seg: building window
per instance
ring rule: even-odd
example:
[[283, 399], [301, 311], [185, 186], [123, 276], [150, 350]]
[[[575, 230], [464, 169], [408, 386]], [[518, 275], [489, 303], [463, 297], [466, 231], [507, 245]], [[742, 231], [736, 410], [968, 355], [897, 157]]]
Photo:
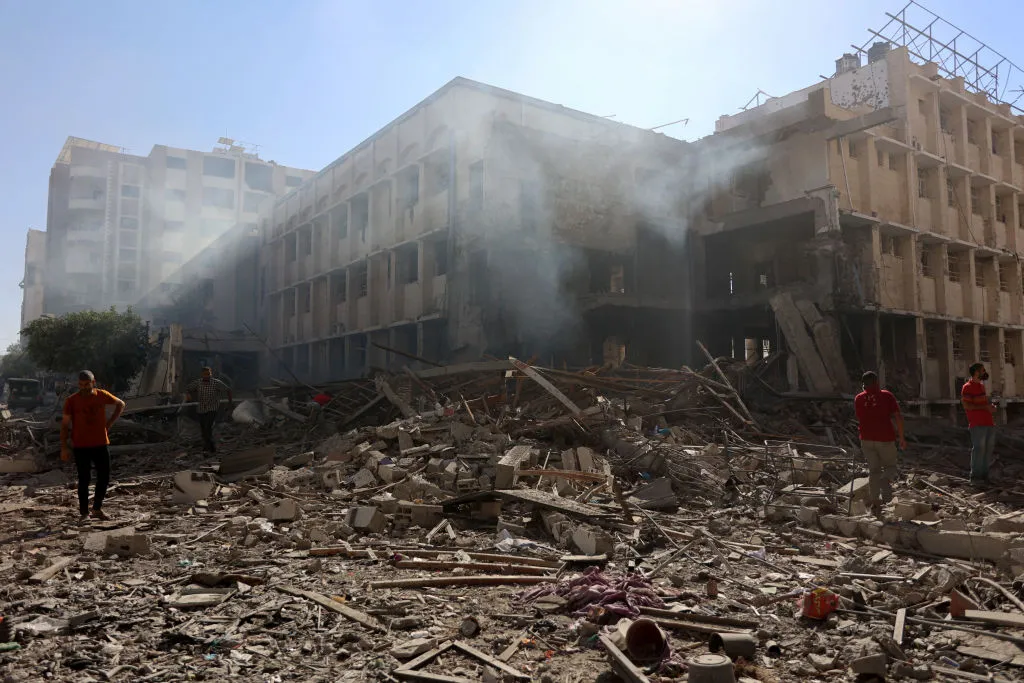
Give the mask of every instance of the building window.
[[335, 289], [334, 293], [336, 301], [339, 303], [345, 303], [347, 300], [347, 274], [343, 272], [335, 279]]
[[983, 328], [979, 330], [979, 360], [987, 363], [991, 362], [990, 343], [989, 345], [990, 330]]
[[331, 221], [336, 238], [339, 242], [348, 238], [348, 213], [347, 206], [343, 205], [333, 211], [331, 215]]
[[926, 277], [934, 277], [931, 265], [930, 250], [928, 247], [923, 246], [920, 253], [920, 262], [922, 275]]
[[883, 167], [885, 164], [885, 154], [883, 150], [877, 149], [876, 151], [877, 163], [879, 167]]
[[448, 266], [448, 245], [446, 241], [438, 240], [433, 242], [434, 248], [434, 271], [435, 275], [446, 275]]
[[967, 124], [967, 142], [973, 144], [977, 144], [977, 124], [974, 120], [968, 119]]
[[308, 256], [312, 254], [312, 234], [311, 230], [303, 230], [298, 235], [300, 252], [304, 256]]
[[244, 169], [244, 177], [246, 185], [251, 189], [266, 192], [273, 192], [273, 168], [269, 166], [251, 162], [245, 162]]
[[888, 153], [888, 165], [890, 170], [894, 171], [898, 170], [898, 158], [897, 154], [893, 153]]
[[301, 309], [303, 313], [311, 313], [311, 287], [307, 286], [300, 289], [301, 305]]
[[301, 185], [303, 181], [301, 177], [288, 175], [290, 176], [286, 176], [286, 187], [297, 187]]
[[166, 161], [166, 167], [169, 169], [174, 169], [187, 170], [187, 162], [185, 158], [178, 157], [172, 156], [167, 156]]
[[940, 109], [939, 115], [940, 121], [940, 127], [943, 133], [950, 134], [952, 133], [952, 131], [949, 119], [949, 114], [948, 110], [944, 109]]
[[980, 188], [972, 185], [970, 193], [972, 213], [976, 215], [981, 215], [982, 211], [981, 202], [982, 204]]
[[859, 146], [858, 142], [851, 139], [848, 143], [848, 154], [851, 159], [858, 158], [860, 153]]
[[997, 194], [995, 197], [995, 206], [996, 220], [1001, 222], [1005, 222], [1006, 218], [1003, 211], [1004, 204], [1003, 197]]
[[220, 188], [204, 187], [203, 190], [202, 202], [203, 206], [224, 208], [227, 209], [233, 209], [235, 204], [234, 190]]
[[368, 288], [368, 267], [365, 265], [357, 269], [355, 276], [356, 280], [358, 294], [358, 298], [363, 298], [367, 296]]
[[1003, 358], [1005, 363], [1011, 365], [1015, 365], [1015, 358], [1009, 338], [1004, 337], [1002, 348]]
[[236, 163], [234, 159], [230, 158], [211, 156], [204, 156], [203, 161], [203, 175], [225, 178], [235, 178], [235, 173]]
[[986, 285], [984, 271], [984, 260], [976, 258], [975, 263], [975, 283], [977, 287], [984, 288]]
[[1000, 155], [1001, 143], [1001, 136], [997, 132], [993, 130], [991, 136], [991, 146], [993, 155]]
[[895, 255], [895, 237], [891, 235], [881, 235], [881, 250], [883, 254], [890, 255]]
[[952, 282], [960, 282], [960, 261], [959, 256], [956, 252], [950, 251], [947, 254], [947, 263], [948, 279]]
[[164, 221], [164, 233], [175, 233], [184, 231], [185, 225], [183, 221]]
[[955, 185], [952, 179], [947, 178], [946, 182], [947, 196], [947, 205], [952, 208], [955, 204], [956, 198], [956, 194]]
[[926, 169], [918, 168], [918, 194], [919, 198], [930, 198], [930, 172]]
[[136, 262], [138, 251], [133, 248], [120, 248], [118, 254], [118, 258], [119, 262], [132, 263]]
[[137, 247], [138, 241], [138, 233], [134, 231], [125, 231], [119, 234], [119, 244], [128, 247]]
[[127, 185], [121, 185], [121, 196], [129, 198], [136, 198], [140, 197], [141, 192], [139, 186]]
[[181, 189], [165, 189], [165, 200], [170, 201], [175, 201], [184, 202], [186, 198], [186, 191]]
[[254, 192], [247, 192], [249, 191], [243, 193], [243, 212], [254, 213], [259, 212], [259, 207], [264, 195]]
[[962, 330], [958, 327], [954, 327], [952, 334], [952, 352], [954, 360], [962, 361], [964, 358], [964, 354], [962, 342]]
[[120, 217], [120, 227], [125, 230], [137, 230], [139, 226], [138, 219], [133, 217]]
[[938, 358], [938, 330], [935, 325], [926, 324], [925, 329], [925, 345], [926, 357], [930, 359]]
[[1002, 264], [998, 266], [999, 288], [1000, 292], [1009, 292], [1009, 282], [1010, 268], [1009, 264]]

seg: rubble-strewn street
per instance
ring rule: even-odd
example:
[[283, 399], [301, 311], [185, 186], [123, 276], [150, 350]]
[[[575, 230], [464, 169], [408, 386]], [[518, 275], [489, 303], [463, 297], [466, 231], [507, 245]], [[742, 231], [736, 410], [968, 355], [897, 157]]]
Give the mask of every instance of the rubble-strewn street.
[[[234, 408], [234, 420], [218, 425], [219, 455], [201, 454], [197, 429], [176, 404], [129, 410], [114, 433], [115, 470], [106, 510], [113, 520], [78, 525], [71, 469], [55, 460], [55, 423], [9, 421], [5, 430], [20, 457], [9, 461], [0, 500], [0, 642], [0, 668], [7, 681], [512, 681], [727, 681], [924, 680], [1015, 681], [1024, 674], [1024, 531], [1017, 461], [1024, 437], [1001, 427], [992, 488], [967, 487], [967, 430], [908, 416], [908, 452], [903, 454], [896, 495], [880, 520], [866, 513], [866, 468], [859, 458], [851, 403], [781, 396], [760, 375], [771, 359], [750, 364], [719, 360], [698, 371], [621, 367], [572, 372], [494, 359], [330, 386], [334, 400], [320, 413], [298, 400], [310, 388], [278, 386]], [[33, 471], [44, 454], [49, 471]]]

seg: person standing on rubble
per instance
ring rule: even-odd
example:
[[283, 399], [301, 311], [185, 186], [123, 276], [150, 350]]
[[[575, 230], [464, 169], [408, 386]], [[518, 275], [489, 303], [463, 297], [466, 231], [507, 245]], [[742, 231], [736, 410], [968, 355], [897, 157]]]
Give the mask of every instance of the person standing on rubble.
[[211, 368], [203, 367], [201, 371], [201, 378], [190, 383], [186, 389], [188, 401], [197, 401], [197, 413], [200, 426], [204, 450], [210, 453], [216, 453], [216, 446], [213, 433], [213, 429], [220, 405], [220, 394], [225, 393], [230, 404], [234, 403], [231, 389], [223, 382], [213, 378]]
[[882, 511], [882, 505], [892, 499], [892, 485], [897, 473], [897, 436], [901, 450], [906, 448], [904, 421], [895, 396], [890, 392], [881, 388], [876, 373], [869, 370], [862, 375], [863, 391], [855, 397], [855, 410], [859, 425], [861, 448], [869, 468], [869, 495], [872, 511], [877, 517]]
[[[102, 520], [109, 519], [101, 509], [109, 482], [111, 468], [108, 431], [120, 416], [125, 408], [125, 402], [104, 390], [96, 388], [95, 377], [91, 371], [85, 370], [79, 373], [78, 392], [68, 397], [64, 403], [60, 435], [62, 461], [69, 461], [73, 454], [78, 474], [78, 495], [81, 520], [85, 521], [89, 516], [89, 489], [92, 466], [96, 469], [97, 479], [92, 510], [92, 517]], [[107, 419], [106, 408], [109, 404], [114, 406], [112, 415]]]
[[989, 379], [989, 375], [983, 363], [977, 362], [968, 367], [970, 378], [963, 386], [961, 392], [961, 401], [967, 417], [972, 446], [970, 470], [970, 484], [977, 485], [987, 483], [989, 478], [989, 467], [995, 443], [995, 428], [994, 415], [998, 407], [989, 400], [984, 382]]

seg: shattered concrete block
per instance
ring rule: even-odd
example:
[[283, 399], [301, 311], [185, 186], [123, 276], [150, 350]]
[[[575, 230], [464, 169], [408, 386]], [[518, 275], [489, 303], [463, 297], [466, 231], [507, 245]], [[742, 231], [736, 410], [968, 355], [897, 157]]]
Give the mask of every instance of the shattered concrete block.
[[437, 647], [437, 640], [433, 638], [418, 638], [411, 640], [401, 642], [393, 646], [391, 650], [392, 656], [399, 660], [409, 660], [433, 649]]
[[883, 653], [878, 653], [853, 660], [849, 665], [854, 673], [859, 675], [866, 674], [873, 674], [884, 678], [887, 670], [887, 655]]
[[371, 504], [379, 509], [386, 515], [391, 515], [397, 512], [401, 501], [387, 493], [383, 493], [372, 497], [369, 501]]
[[517, 445], [510, 449], [505, 456], [501, 458], [496, 466], [495, 489], [499, 490], [510, 489], [514, 486], [517, 471], [525, 464], [529, 462], [533, 451], [529, 446], [523, 445]]
[[348, 483], [355, 488], [359, 489], [371, 487], [377, 485], [378, 481], [374, 473], [367, 469], [363, 468], [348, 478]]
[[212, 474], [204, 472], [190, 471], [184, 471], [174, 474], [172, 502], [179, 505], [191, 505], [201, 500], [208, 499], [213, 491], [215, 484]]
[[371, 450], [366, 453], [366, 458], [364, 462], [364, 467], [377, 475], [380, 466], [383, 464], [391, 464], [392, 462], [391, 458], [382, 452], [375, 450]]
[[376, 427], [375, 433], [378, 438], [391, 441], [399, 439], [400, 429], [397, 423], [390, 423], [392, 424]]
[[443, 506], [418, 503], [409, 503], [406, 507], [407, 513], [410, 517], [413, 525], [429, 529], [437, 525], [443, 518]]
[[938, 530], [929, 528], [917, 530], [916, 540], [924, 552], [941, 556], [972, 560], [979, 559], [997, 562], [1003, 558], [1012, 547], [1024, 547], [1024, 542], [1010, 534], [1000, 533], [976, 533]]
[[816, 526], [819, 522], [819, 516], [817, 508], [805, 507], [801, 507], [796, 510], [796, 519], [802, 524], [810, 526]]
[[855, 479], [845, 485], [838, 490], [839, 494], [845, 496], [867, 501], [869, 494], [869, 479], [866, 477]]
[[374, 533], [379, 533], [383, 530], [386, 523], [386, 518], [376, 507], [366, 506], [349, 509], [347, 514], [346, 523], [351, 527], [359, 531]]
[[562, 452], [561, 461], [563, 470], [571, 471], [575, 471], [579, 469], [577, 463], [576, 455], [573, 449], [568, 449]]
[[131, 534], [129, 535], [110, 535], [105, 538], [104, 554], [111, 555], [117, 555], [121, 557], [131, 557], [141, 555], [149, 554], [149, 537], [143, 534]]
[[1024, 515], [1017, 512], [986, 520], [982, 527], [985, 532], [1024, 533]]
[[917, 501], [901, 501], [894, 504], [893, 509], [894, 515], [899, 519], [906, 521], [915, 521], [929, 514], [934, 516], [934, 512], [931, 504]]
[[378, 476], [380, 480], [385, 483], [392, 483], [404, 479], [407, 475], [406, 471], [396, 465], [388, 464], [381, 464], [378, 469]]
[[426, 471], [427, 474], [434, 474], [439, 473], [444, 469], [445, 461], [440, 458], [433, 457], [428, 460]]
[[461, 422], [452, 421], [450, 428], [451, 436], [458, 445], [472, 439], [474, 430], [473, 427]]
[[307, 452], [295, 455], [288, 458], [283, 462], [283, 466], [294, 469], [305, 466], [311, 463], [314, 457], [314, 451]]
[[410, 434], [404, 430], [400, 430], [397, 435], [399, 452], [404, 452], [416, 447]]
[[272, 445], [265, 447], [224, 455], [221, 459], [218, 475], [222, 480], [230, 482], [238, 481], [250, 476], [257, 476], [270, 470], [273, 466], [276, 450]]
[[591, 556], [605, 554], [611, 555], [614, 549], [614, 541], [610, 536], [601, 530], [596, 528], [583, 525], [579, 525], [573, 532], [572, 537], [573, 543], [583, 554]]
[[579, 471], [584, 472], [594, 472], [595, 470], [594, 452], [589, 448], [585, 447], [578, 447], [576, 450], [576, 455]]
[[262, 516], [271, 522], [288, 522], [297, 520], [301, 515], [301, 509], [297, 503], [291, 499], [281, 499], [264, 505], [261, 510]]
[[115, 536], [129, 536], [135, 533], [135, 527], [124, 527], [115, 530], [89, 533], [84, 538], [84, 550], [101, 553], [105, 550], [108, 537]]

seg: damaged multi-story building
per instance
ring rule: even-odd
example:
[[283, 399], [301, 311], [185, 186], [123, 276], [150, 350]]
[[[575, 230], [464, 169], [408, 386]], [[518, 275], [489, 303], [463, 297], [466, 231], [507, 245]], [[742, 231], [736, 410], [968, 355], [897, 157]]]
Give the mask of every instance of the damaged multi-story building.
[[452, 81], [276, 203], [260, 217], [258, 232], [240, 229], [204, 261], [209, 276], [184, 278], [199, 292], [195, 307], [218, 319], [219, 330], [251, 329], [266, 345], [263, 373], [313, 382], [362, 375], [377, 368], [508, 355], [576, 366], [613, 362], [674, 366], [699, 360], [698, 339], [714, 354], [763, 363], [774, 390], [833, 397], [852, 392], [861, 371], [871, 369], [921, 413], [954, 415], [966, 366], [977, 359], [989, 364], [994, 389], [1012, 418], [1024, 395], [1024, 293], [1019, 255], [1024, 252], [1024, 121], [1008, 106], [901, 47], [883, 42], [838, 60], [834, 77], [718, 120], [715, 133], [692, 144], [463, 79]]
[[208, 263], [207, 277], [188, 275], [197, 303], [222, 330], [248, 326], [267, 338], [272, 374], [313, 381], [362, 375], [374, 368], [393, 367], [423, 359], [433, 362], [512, 354], [580, 365], [620, 358], [627, 347], [634, 362], [678, 364], [687, 352], [685, 206], [669, 179], [690, 182], [681, 169], [687, 145], [679, 140], [457, 77], [273, 205], [260, 221], [258, 283], [252, 290], [251, 320], [242, 320], [236, 298], [246, 291], [236, 280], [251, 261], [239, 251], [242, 237], [221, 247], [219, 256], [204, 253], [184, 270]]
[[134, 155], [117, 146], [69, 136], [50, 172], [42, 301], [44, 312], [57, 315], [73, 311], [129, 306], [151, 290], [165, 291], [177, 283], [180, 267], [235, 224], [255, 223], [261, 205], [301, 184], [312, 172], [266, 161], [232, 140], [222, 138], [220, 145], [206, 152], [155, 145], [147, 156]]
[[923, 413], [954, 415], [968, 365], [978, 359], [990, 367], [993, 390], [1004, 395], [1003, 409], [1015, 413], [1024, 390], [1024, 350], [1020, 254], [1024, 248], [1024, 121], [1008, 105], [967, 89], [963, 78], [942, 77], [936, 63], [916, 64], [907, 51], [879, 41], [868, 52], [865, 65], [857, 53], [838, 59], [836, 75], [814, 86], [718, 120], [716, 134], [702, 144], [702, 163], [713, 170], [716, 160], [744, 158], [729, 187], [712, 198], [693, 247], [698, 326], [715, 352], [758, 358], [781, 346], [789, 351], [785, 371], [791, 389], [830, 394], [850, 389], [861, 369], [877, 369], [887, 384]]

